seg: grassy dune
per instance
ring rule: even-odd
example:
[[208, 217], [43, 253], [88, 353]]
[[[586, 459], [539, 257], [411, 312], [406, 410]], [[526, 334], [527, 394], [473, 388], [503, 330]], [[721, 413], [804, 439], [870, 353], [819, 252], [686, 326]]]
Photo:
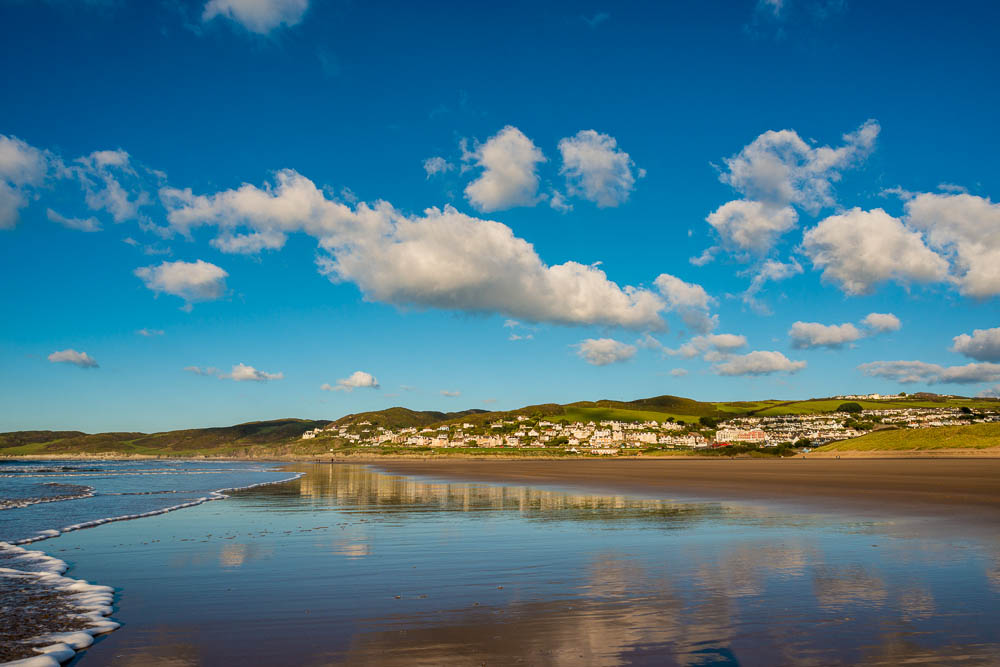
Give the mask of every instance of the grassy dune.
[[986, 450], [993, 449], [1000, 450], [1000, 423], [962, 425], [922, 429], [911, 429], [889, 430], [874, 432], [861, 437], [830, 444], [816, 449], [817, 452], [923, 451], [955, 449]]

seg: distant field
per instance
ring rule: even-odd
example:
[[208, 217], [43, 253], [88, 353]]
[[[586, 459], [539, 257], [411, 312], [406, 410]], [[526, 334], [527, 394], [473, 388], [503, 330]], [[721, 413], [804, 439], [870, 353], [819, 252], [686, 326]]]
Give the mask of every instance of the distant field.
[[883, 451], [908, 451], [954, 449], [1000, 449], [1000, 423], [989, 423], [919, 429], [907, 429], [878, 431], [861, 437], [830, 444], [817, 448], [816, 452]]
[[767, 401], [745, 402], [714, 402], [715, 408], [723, 412], [732, 413], [745, 413], [750, 411], [761, 410], [774, 406], [782, 404], [782, 401], [774, 400]]
[[826, 399], [789, 402], [785, 403], [771, 402], [772, 406], [755, 413], [761, 416], [771, 416], [826, 413], [835, 411], [840, 405], [846, 402], [854, 402], [859, 404], [866, 410], [918, 408], [955, 408], [964, 406], [973, 409], [1000, 410], [1000, 402], [988, 400], [966, 399], [935, 401], [904, 400], [890, 401]]
[[620, 408], [590, 407], [566, 406], [563, 414], [550, 417], [552, 421], [577, 422], [612, 420], [631, 422], [644, 421], [652, 421], [663, 422], [671, 418], [677, 421], [683, 421], [687, 423], [693, 423], [698, 421], [698, 417], [693, 415], [677, 414], [661, 412], [624, 409]]

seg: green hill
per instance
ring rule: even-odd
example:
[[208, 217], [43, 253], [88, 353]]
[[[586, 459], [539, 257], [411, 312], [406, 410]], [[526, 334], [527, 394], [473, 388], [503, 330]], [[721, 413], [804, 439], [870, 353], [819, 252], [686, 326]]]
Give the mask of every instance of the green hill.
[[[0, 455], [53, 455], [78, 454], [208, 456], [242, 456], [315, 455], [329, 452], [332, 442], [327, 438], [302, 440], [301, 435], [306, 431], [331, 425], [327, 420], [280, 419], [212, 428], [190, 429], [148, 434], [131, 432], [89, 434], [78, 431], [24, 431], [0, 434]], [[799, 401], [705, 402], [669, 395], [626, 401], [611, 400], [581, 401], [563, 405], [552, 403], [527, 406], [509, 411], [466, 410], [454, 412], [416, 411], [401, 407], [346, 415], [331, 423], [337, 426], [359, 425], [366, 422], [389, 429], [435, 427], [443, 424], [468, 423], [481, 426], [500, 420], [511, 420], [519, 416], [565, 422], [616, 421], [679, 421], [696, 424], [702, 416], [723, 420], [743, 415], [787, 415], [832, 412], [845, 401], [831, 398]], [[950, 445], [950, 429], [883, 431], [823, 448], [829, 451], [872, 449], [937, 449], [945, 447], [985, 448], [998, 446], [991, 439], [1000, 425], [962, 427], [960, 444]], [[925, 394], [888, 401], [856, 401], [866, 409], [920, 407], [968, 407], [974, 410], [998, 410], [1000, 403], [997, 399], [973, 399]]]
[[815, 452], [862, 452], [885, 451], [922, 451], [952, 449], [968, 449], [973, 450], [1000, 449], [1000, 423], [988, 423], [920, 429], [881, 430], [860, 437], [833, 443], [817, 448]]
[[466, 417], [488, 413], [483, 410], [468, 410], [456, 412], [416, 411], [401, 407], [394, 407], [382, 410], [345, 415], [332, 423], [338, 426], [359, 423], [366, 421], [378, 426], [387, 428], [420, 427], [433, 425], [445, 422], [459, 420]]
[[[852, 400], [868, 410], [918, 408], [967, 407], [980, 410], [1000, 410], [1000, 400], [988, 398], [947, 397], [930, 394], [919, 394], [912, 397], [890, 400]], [[841, 399], [827, 398], [825, 399], [812, 399], [800, 401], [766, 401], [760, 407], [749, 411], [760, 416], [771, 416], [826, 413], [835, 411], [837, 407], [847, 401]]]
[[278, 420], [245, 423], [232, 426], [182, 430], [149, 434], [126, 432], [88, 434], [77, 431], [26, 431], [0, 434], [0, 455], [25, 455], [94, 454], [98, 453], [189, 456], [196, 455], [240, 455], [252, 450], [297, 442], [305, 431], [325, 426], [331, 422], [324, 420], [282, 419]]

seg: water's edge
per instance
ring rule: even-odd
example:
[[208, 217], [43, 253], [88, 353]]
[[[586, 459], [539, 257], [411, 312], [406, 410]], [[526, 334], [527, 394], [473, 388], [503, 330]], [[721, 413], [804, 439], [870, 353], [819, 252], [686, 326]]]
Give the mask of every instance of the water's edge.
[[[120, 627], [120, 623], [107, 619], [113, 612], [114, 590], [111, 586], [92, 584], [85, 580], [63, 576], [68, 568], [67, 563], [40, 550], [27, 550], [22, 546], [53, 538], [62, 534], [115, 522], [152, 517], [218, 500], [227, 499], [229, 493], [294, 481], [306, 474], [298, 471], [287, 478], [242, 486], [221, 488], [193, 501], [142, 513], [103, 518], [74, 524], [57, 529], [41, 529], [36, 536], [8, 542], [0, 542], [0, 557], [5, 562], [15, 562], [31, 569], [0, 567], [0, 576], [31, 580], [40, 588], [51, 592], [68, 594], [73, 607], [87, 624], [81, 630], [72, 632], [51, 632], [42, 634], [21, 642], [32, 647], [39, 655], [23, 659], [0, 663], [4, 667], [55, 667], [71, 659], [77, 652], [93, 644], [95, 636], [110, 632]], [[16, 511], [16, 506], [4, 511]]]

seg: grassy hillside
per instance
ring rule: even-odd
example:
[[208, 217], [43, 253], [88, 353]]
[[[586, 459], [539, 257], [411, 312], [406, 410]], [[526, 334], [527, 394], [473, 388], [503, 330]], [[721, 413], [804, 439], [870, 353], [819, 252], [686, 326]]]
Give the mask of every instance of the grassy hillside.
[[611, 407], [589, 407], [573, 405], [565, 407], [563, 413], [553, 418], [554, 421], [573, 422], [580, 422], [610, 420], [627, 422], [654, 421], [662, 422], [670, 419], [690, 423], [698, 421], [698, 416], [686, 414], [670, 413], [648, 410], [639, 410]]
[[101, 453], [153, 455], [168, 454], [180, 456], [238, 454], [251, 449], [266, 448], [298, 442], [303, 432], [327, 425], [327, 420], [318, 421], [294, 419], [284, 419], [241, 424], [233, 426], [183, 430], [149, 434], [141, 433], [110, 433], [90, 434], [74, 431], [31, 431], [0, 434], [0, 455], [21, 455], [96, 454]]
[[464, 421], [477, 424], [481, 424], [503, 419], [510, 419], [518, 415], [547, 418], [553, 421], [572, 422], [582, 422], [608, 420], [629, 421], [665, 421], [669, 419], [688, 422], [697, 422], [700, 416], [722, 416], [726, 414], [714, 404], [673, 396], [665, 395], [656, 397], [629, 401], [602, 400], [594, 401], [582, 401], [564, 405], [554, 404], [543, 404], [524, 407], [516, 410], [484, 413], [454, 421]]
[[[331, 424], [325, 420], [282, 419], [215, 428], [191, 429], [150, 434], [127, 432], [88, 434], [77, 431], [25, 431], [0, 434], [0, 455], [39, 455], [88, 454], [197, 456], [239, 456], [316, 455], [329, 453], [332, 444], [329, 438], [301, 440], [302, 432]], [[702, 417], [729, 418], [741, 415], [782, 415], [832, 412], [845, 401], [838, 399], [814, 399], [803, 401], [703, 402], [676, 396], [665, 395], [629, 401], [601, 400], [559, 404], [539, 404], [508, 411], [467, 410], [456, 412], [416, 411], [401, 407], [347, 415], [333, 423], [338, 425], [355, 424], [365, 421], [390, 429], [405, 427], [434, 427], [442, 424], [467, 422], [480, 426], [499, 420], [510, 420], [519, 415], [565, 422], [616, 421], [681, 421], [694, 424]], [[823, 448], [828, 451], [863, 451], [883, 449], [938, 449], [952, 447], [985, 448], [1000, 446], [1000, 424], [918, 430], [884, 431]], [[993, 410], [1000, 409], [1000, 401], [993, 399], [956, 399], [928, 394], [892, 401], [856, 401], [866, 408], [948, 407]]]
[[922, 429], [907, 429], [878, 431], [856, 438], [826, 445], [817, 449], [818, 452], [880, 451], [913, 451], [955, 449], [1000, 449], [1000, 423], [987, 423]]
[[[644, 410], [672, 414], [696, 416], [718, 416], [720, 411], [715, 403], [702, 402], [691, 399], [668, 395], [636, 400], [627, 402], [607, 401], [597, 401], [593, 407], [614, 407], [626, 409]], [[587, 405], [578, 402], [576, 405]]]
[[[974, 409], [995, 410], [1000, 409], [1000, 403], [997, 399], [977, 398], [952, 398], [940, 397], [936, 400], [921, 398], [908, 398], [890, 401], [852, 400], [867, 410], [890, 409], [960, 407], [964, 406]], [[835, 411], [837, 407], [847, 401], [840, 399], [812, 399], [803, 401], [792, 401], [788, 402], [768, 401], [763, 408], [751, 410], [754, 414], [761, 416], [770, 416], [825, 413]]]
[[471, 416], [485, 414], [485, 410], [468, 410], [456, 412], [416, 411], [401, 407], [393, 407], [384, 410], [350, 414], [338, 419], [333, 423], [337, 425], [357, 423], [367, 421], [379, 426], [392, 429], [411, 426], [420, 427], [445, 422], [458, 420]]
[[759, 401], [753, 402], [747, 401], [720, 403], [713, 403], [717, 410], [732, 415], [742, 414], [761, 411], [776, 406], [780, 405], [784, 402], [776, 400], [769, 400], [765, 401]]

